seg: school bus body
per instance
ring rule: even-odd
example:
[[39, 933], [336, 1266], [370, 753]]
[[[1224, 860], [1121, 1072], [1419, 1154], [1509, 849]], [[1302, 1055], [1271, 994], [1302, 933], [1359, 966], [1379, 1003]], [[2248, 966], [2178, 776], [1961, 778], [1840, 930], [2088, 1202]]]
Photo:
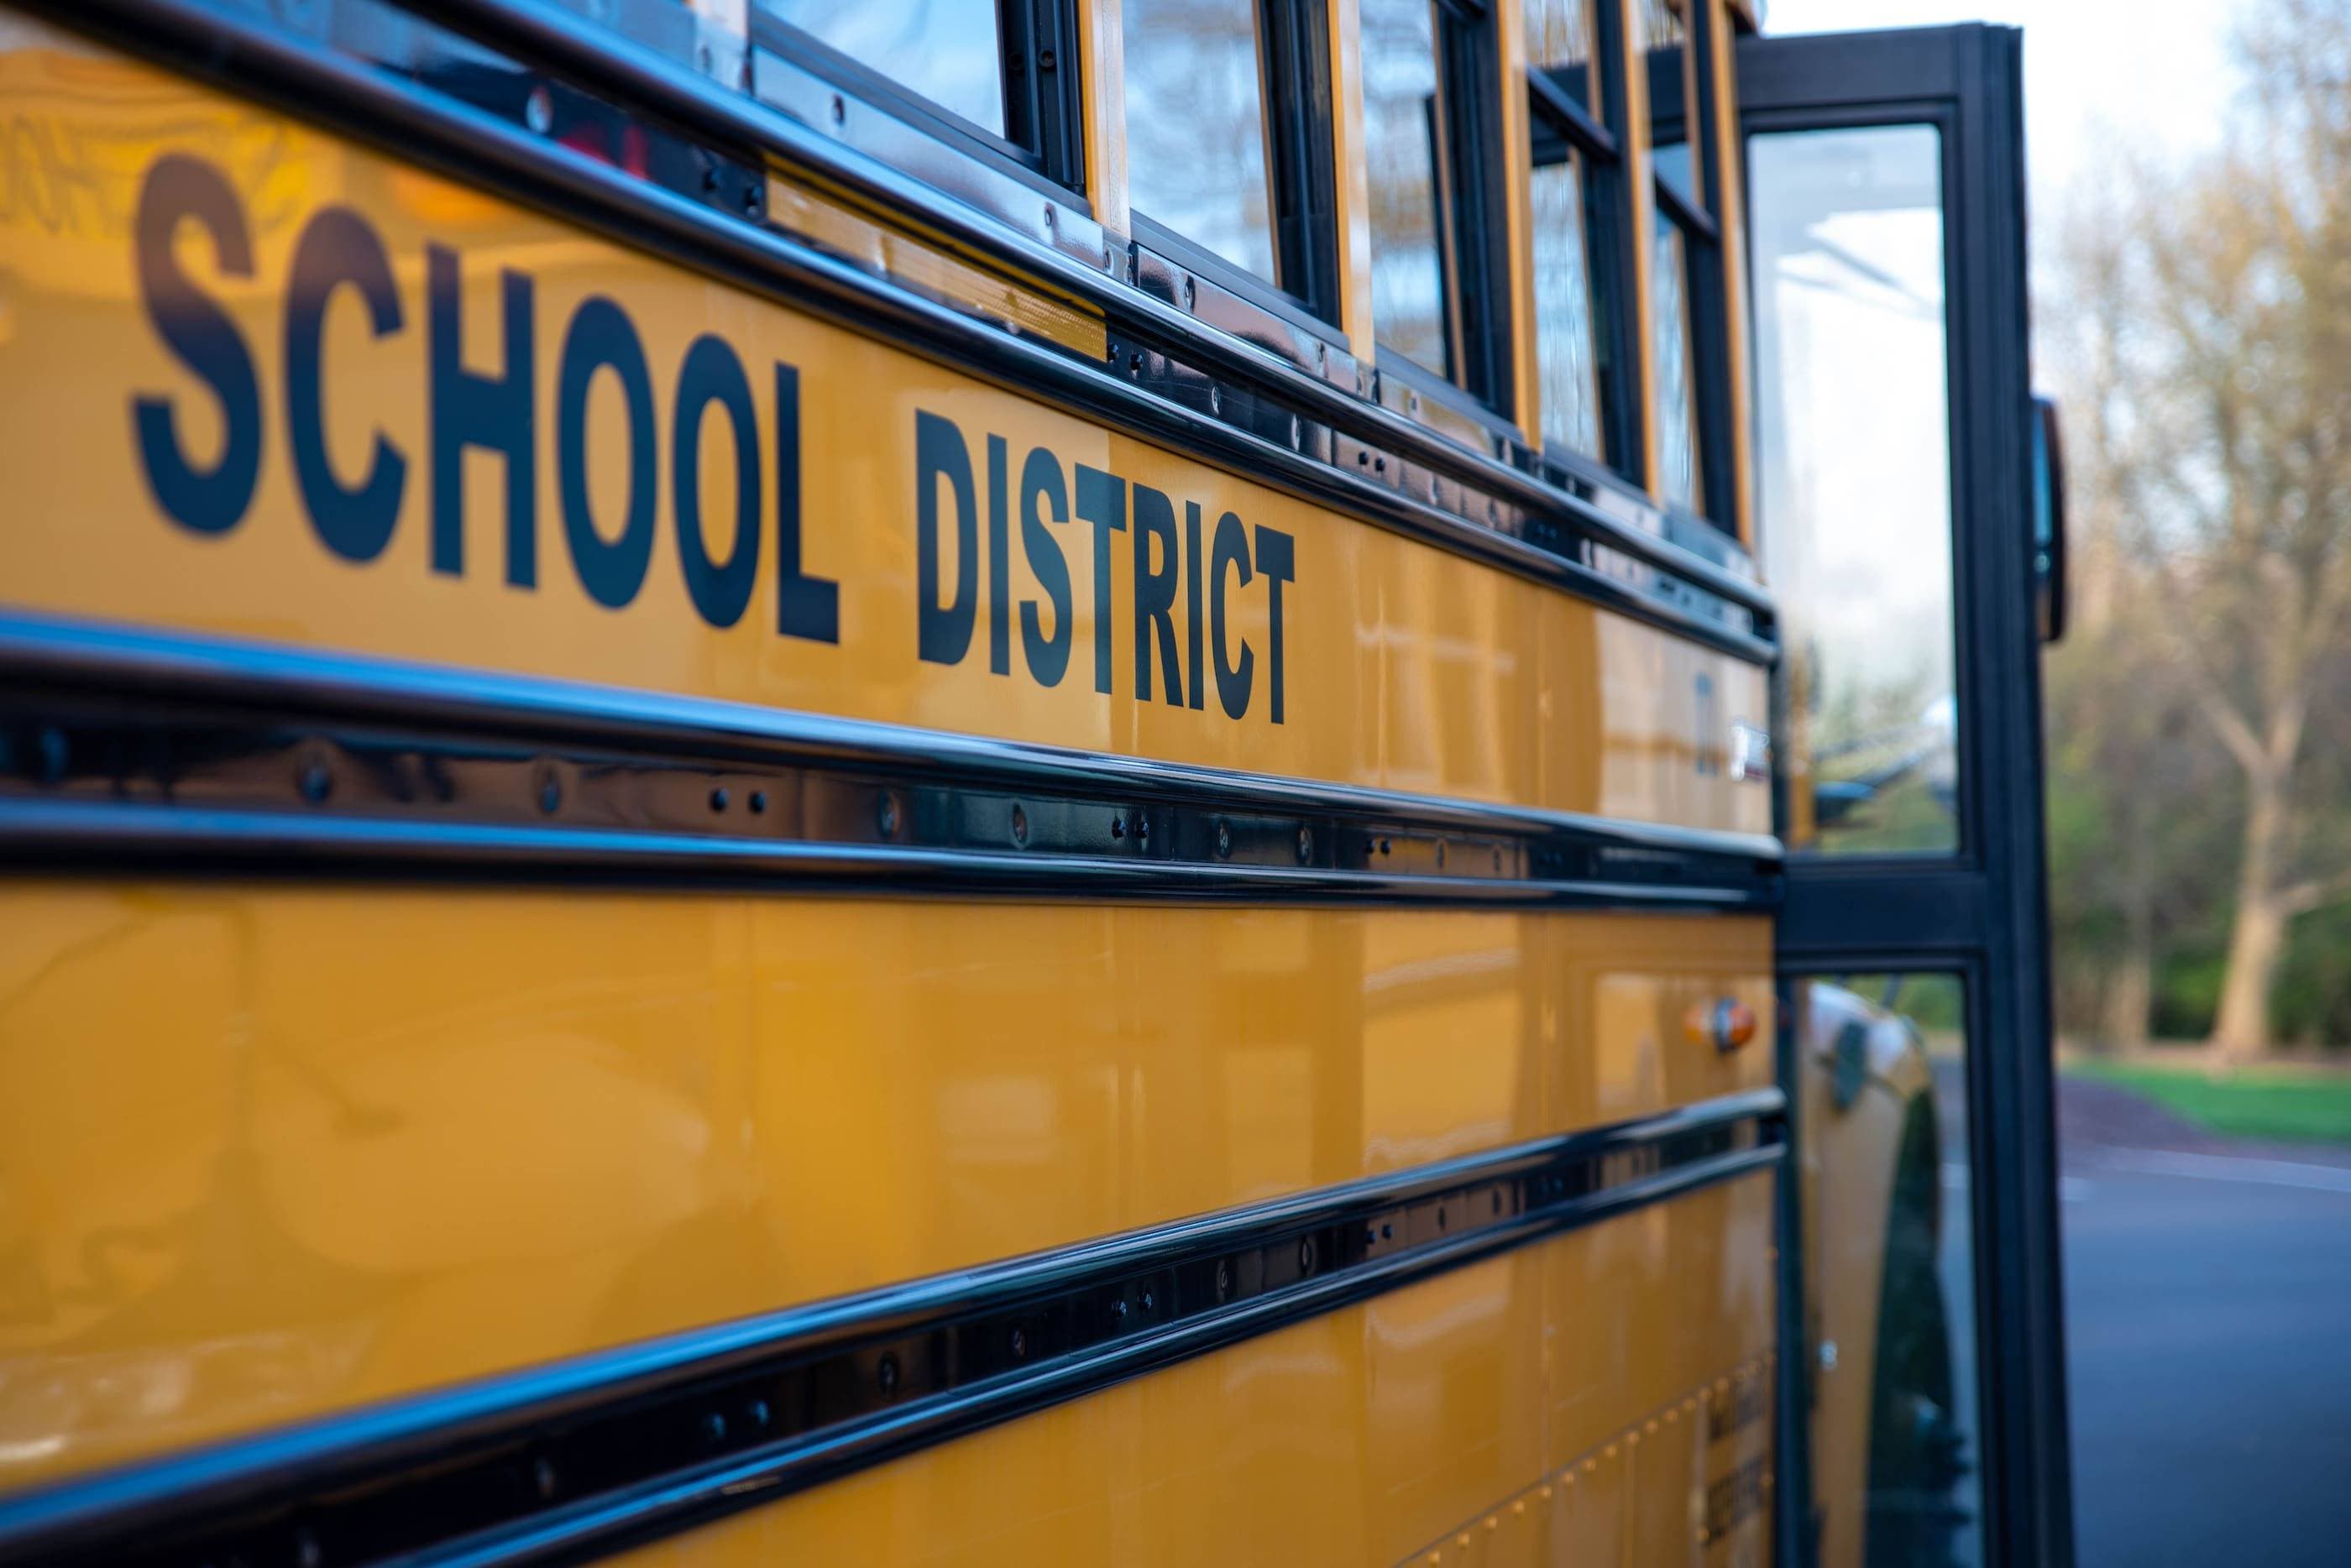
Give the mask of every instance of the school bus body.
[[[1781, 1278], [1770, 790], [1729, 762], [1734, 726], [1768, 723], [1767, 667], [1727, 638], [1541, 578], [1506, 527], [1479, 552], [1182, 443], [846, 312], [806, 274], [763, 280], [755, 251], [688, 256], [93, 37], [15, 18], [0, 47], [16, 184], [0, 232], [0, 452], [14, 524], [0, 530], [0, 642], [15, 671], [5, 800], [15, 865], [0, 909], [0, 1543], [112, 1558], [252, 1540], [307, 1563], [483, 1542], [490, 1557], [632, 1551], [661, 1562], [1761, 1562], [1770, 1558]], [[1013, 337], [1116, 367], [1119, 327], [1089, 304], [778, 162], [760, 172], [769, 223], [871, 248], [890, 280], [1021, 327]], [[448, 1519], [419, 1538], [359, 1510], [371, 1490]], [[1467, 518], [1477, 497], [1450, 472], [1397, 474]], [[1045, 1389], [1029, 1343], [1081, 1369]]]

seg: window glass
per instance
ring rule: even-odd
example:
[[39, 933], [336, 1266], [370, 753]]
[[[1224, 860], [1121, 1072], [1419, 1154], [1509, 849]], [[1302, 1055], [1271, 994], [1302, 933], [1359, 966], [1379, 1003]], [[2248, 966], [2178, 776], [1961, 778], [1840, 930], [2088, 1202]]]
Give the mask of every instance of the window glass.
[[1531, 213], [1533, 233], [1533, 265], [1541, 418], [1545, 439], [1593, 457], [1602, 456], [1595, 328], [1584, 210], [1584, 178], [1582, 154], [1571, 149], [1563, 161], [1537, 167], [1532, 173]]
[[1257, 6], [1253, 0], [1126, 0], [1123, 9], [1125, 85], [1131, 198], [1135, 210], [1266, 280], [1275, 281], [1276, 268]]
[[[1698, 99], [1695, 58], [1682, 9], [1683, 0], [1636, 0], [1635, 8], [1646, 64], [1652, 119], [1653, 167], [1658, 178], [1669, 182], [1690, 204], [1703, 208], [1698, 171], [1692, 154], [1687, 127]], [[1677, 155], [1669, 161], [1664, 154], [1671, 147]]]
[[[1800, 990], [1803, 1049], [1826, 1070], [1803, 1074], [1805, 1129], [1832, 1129], [1816, 1139], [1823, 1164], [1807, 1189], [1806, 1236], [1866, 1236], [1883, 1246], [1872, 1289], [1853, 1289], [1830, 1253], [1808, 1253], [1806, 1318], [1812, 1328], [1813, 1524], [1821, 1562], [1865, 1563], [1875, 1568], [1954, 1568], [1983, 1563], [1980, 1429], [1966, 1058], [1973, 1044], [1963, 982], [1949, 973], [1841, 975], [1807, 981]], [[1867, 1142], [1834, 1130], [1889, 1104], [1900, 1109], [1891, 1138]]]
[[1654, 327], [1655, 410], [1660, 464], [1657, 490], [1661, 499], [1696, 512], [1699, 508], [1700, 475], [1691, 308], [1687, 277], [1687, 242], [1680, 227], [1661, 214], [1656, 218], [1652, 263], [1652, 302]]
[[1450, 375], [1443, 171], [1446, 165], [1445, 117], [1439, 89], [1437, 13], [1430, 0], [1363, 0], [1360, 21], [1365, 151], [1368, 167], [1373, 301], [1376, 338], [1381, 345], [1440, 375]]
[[1591, 68], [1596, 50], [1592, 0], [1528, 0], [1523, 12], [1528, 65], [1551, 73], [1553, 80], [1571, 93], [1596, 119], [1603, 111]]
[[1829, 853], [1948, 852], [1958, 847], [1956, 808], [1959, 771], [1940, 140], [1934, 127], [1911, 125], [1753, 135], [1749, 142], [1756, 331], [1761, 535], [1782, 617], [1788, 713], [1791, 846]]
[[763, 12], [808, 34], [870, 68], [997, 136], [1006, 134], [1003, 54], [996, 0], [758, 0]]

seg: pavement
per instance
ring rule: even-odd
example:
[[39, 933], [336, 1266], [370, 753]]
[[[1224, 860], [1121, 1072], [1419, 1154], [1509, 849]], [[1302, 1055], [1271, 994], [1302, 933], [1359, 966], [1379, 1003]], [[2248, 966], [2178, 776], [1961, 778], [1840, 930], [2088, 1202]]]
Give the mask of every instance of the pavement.
[[2062, 1189], [2078, 1560], [2086, 1568], [2257, 1563], [2266, 1568], [2341, 1568], [2351, 1563], [2351, 1150], [2240, 1143], [2207, 1135], [2123, 1090], [2061, 1079]]

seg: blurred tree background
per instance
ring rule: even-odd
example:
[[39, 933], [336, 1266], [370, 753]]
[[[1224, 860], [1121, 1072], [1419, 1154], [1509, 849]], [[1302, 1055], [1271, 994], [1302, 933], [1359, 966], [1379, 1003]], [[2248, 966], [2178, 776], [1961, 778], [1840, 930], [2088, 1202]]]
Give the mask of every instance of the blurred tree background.
[[2152, 1037], [2208, 1040], [2215, 1063], [2234, 1064], [2288, 1047], [2351, 1048], [2351, 0], [2252, 0], [2237, 26], [2233, 52], [2241, 84], [2216, 151], [2158, 168], [2111, 153], [2044, 238], [2039, 365], [2065, 413], [2075, 618], [2047, 663], [2052, 904], [2061, 1033], [2081, 1045], [2130, 1045]]

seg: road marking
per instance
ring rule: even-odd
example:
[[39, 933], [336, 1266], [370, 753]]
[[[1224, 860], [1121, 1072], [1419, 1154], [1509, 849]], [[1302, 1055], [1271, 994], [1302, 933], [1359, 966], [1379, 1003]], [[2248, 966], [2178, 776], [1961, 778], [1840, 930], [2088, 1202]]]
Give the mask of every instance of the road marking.
[[2262, 1158], [2125, 1148], [2107, 1146], [2085, 1146], [2083, 1151], [2095, 1157], [2096, 1164], [2111, 1169], [2204, 1179], [2237, 1181], [2351, 1194], [2351, 1168]]

